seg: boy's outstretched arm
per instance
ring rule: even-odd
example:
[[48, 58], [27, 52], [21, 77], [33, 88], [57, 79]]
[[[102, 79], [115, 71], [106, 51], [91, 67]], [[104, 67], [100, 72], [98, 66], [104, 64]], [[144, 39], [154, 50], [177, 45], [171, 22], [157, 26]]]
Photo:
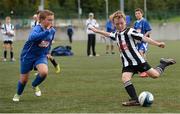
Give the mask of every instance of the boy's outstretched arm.
[[110, 33], [102, 30], [97, 29], [94, 27], [89, 27], [89, 29], [96, 33], [98, 33], [107, 37], [111, 36], [110, 35]]
[[147, 42], [153, 45], [163, 48], [165, 47], [165, 43], [163, 42], [159, 42], [155, 40], [154, 40], [151, 38], [144, 36], [143, 41]]

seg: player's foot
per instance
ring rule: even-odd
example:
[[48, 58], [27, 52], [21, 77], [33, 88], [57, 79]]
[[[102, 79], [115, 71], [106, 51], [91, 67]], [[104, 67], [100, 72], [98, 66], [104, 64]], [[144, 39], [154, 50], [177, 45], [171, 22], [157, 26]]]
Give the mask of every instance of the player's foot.
[[92, 57], [94, 56], [90, 54], [89, 56], [88, 54], [88, 57]]
[[15, 58], [11, 58], [11, 60], [12, 62], [16, 61]]
[[165, 58], [161, 58], [160, 61], [160, 63], [165, 64], [168, 66], [171, 65], [175, 64], [177, 62], [175, 60], [170, 58], [166, 59]]
[[36, 96], [39, 97], [41, 96], [41, 91], [39, 87], [37, 86], [32, 88], [34, 89], [34, 91]]
[[34, 76], [37, 76], [38, 74], [38, 72], [34, 73]]
[[15, 94], [12, 100], [15, 102], [19, 102], [20, 96], [21, 95]]
[[2, 60], [5, 62], [8, 60], [5, 58]]
[[140, 106], [140, 102], [139, 104], [138, 100], [128, 100], [130, 101], [123, 102], [122, 105], [125, 106]]
[[95, 56], [97, 57], [101, 55], [97, 54]]
[[60, 65], [59, 64], [54, 68], [56, 69], [56, 73], [60, 73], [61, 69], [60, 70]]
[[138, 75], [142, 78], [144, 78], [148, 77], [148, 74], [145, 72], [143, 72]]

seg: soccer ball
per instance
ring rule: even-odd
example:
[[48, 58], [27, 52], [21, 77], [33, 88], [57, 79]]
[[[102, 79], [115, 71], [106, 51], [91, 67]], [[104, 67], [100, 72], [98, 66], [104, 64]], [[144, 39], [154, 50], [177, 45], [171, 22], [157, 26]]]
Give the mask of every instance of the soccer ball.
[[153, 94], [147, 91], [142, 91], [144, 92], [141, 92], [138, 98], [140, 105], [144, 107], [147, 107], [151, 106], [154, 100], [154, 98]]

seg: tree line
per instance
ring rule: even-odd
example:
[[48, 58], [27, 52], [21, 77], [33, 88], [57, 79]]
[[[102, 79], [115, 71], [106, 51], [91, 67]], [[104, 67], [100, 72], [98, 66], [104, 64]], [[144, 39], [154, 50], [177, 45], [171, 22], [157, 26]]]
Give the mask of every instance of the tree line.
[[[0, 18], [4, 18], [5, 16], [10, 15], [15, 18], [30, 18], [38, 9], [39, 3], [40, 5], [40, 0], [0, 0]], [[174, 16], [179, 16], [180, 14], [180, 0], [146, 0], [147, 2], [147, 11], [148, 17], [149, 19], [154, 18], [160, 19], [164, 18], [168, 18]], [[65, 18], [63, 19], [69, 18], [67, 19], [74, 18], [78, 18], [78, 0], [44, 0], [45, 4], [45, 6], [44, 4], [45, 9], [49, 9], [55, 12], [56, 18]], [[87, 16], [89, 12], [94, 12], [97, 17], [95, 18], [105, 19], [106, 15], [106, 4], [105, 0], [81, 0], [80, 4], [82, 11], [81, 19], [82, 18], [88, 17]], [[130, 15], [134, 15], [134, 9], [138, 7], [143, 9], [144, 7], [144, 0], [124, 0], [124, 10], [126, 14]], [[109, 12], [109, 14], [119, 9], [120, 9], [120, 0], [108, 0]]]

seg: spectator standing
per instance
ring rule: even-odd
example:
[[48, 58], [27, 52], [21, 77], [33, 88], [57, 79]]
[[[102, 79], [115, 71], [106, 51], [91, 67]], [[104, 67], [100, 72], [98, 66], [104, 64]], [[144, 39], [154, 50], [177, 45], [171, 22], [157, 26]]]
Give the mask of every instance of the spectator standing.
[[[88, 38], [87, 43], [87, 56], [91, 57], [94, 56], [98, 56], [100, 55], [96, 54], [95, 48], [96, 44], [96, 33], [89, 29], [91, 27], [93, 27], [98, 28], [99, 26], [99, 25], [94, 18], [94, 14], [93, 13], [89, 13], [89, 17], [86, 21], [87, 32], [86, 30]], [[91, 48], [92, 50], [92, 55], [91, 52]]]
[[67, 33], [69, 40], [70, 43], [72, 43], [72, 37], [74, 33], [72, 25], [68, 25], [67, 29]]
[[14, 25], [11, 24], [11, 17], [7, 16], [5, 19], [5, 24], [2, 24], [1, 29], [1, 30], [3, 37], [3, 49], [4, 47], [3, 61], [7, 61], [7, 51], [10, 50], [10, 59], [11, 61], [15, 61], [14, 56], [13, 48], [13, 44], [15, 33]]

